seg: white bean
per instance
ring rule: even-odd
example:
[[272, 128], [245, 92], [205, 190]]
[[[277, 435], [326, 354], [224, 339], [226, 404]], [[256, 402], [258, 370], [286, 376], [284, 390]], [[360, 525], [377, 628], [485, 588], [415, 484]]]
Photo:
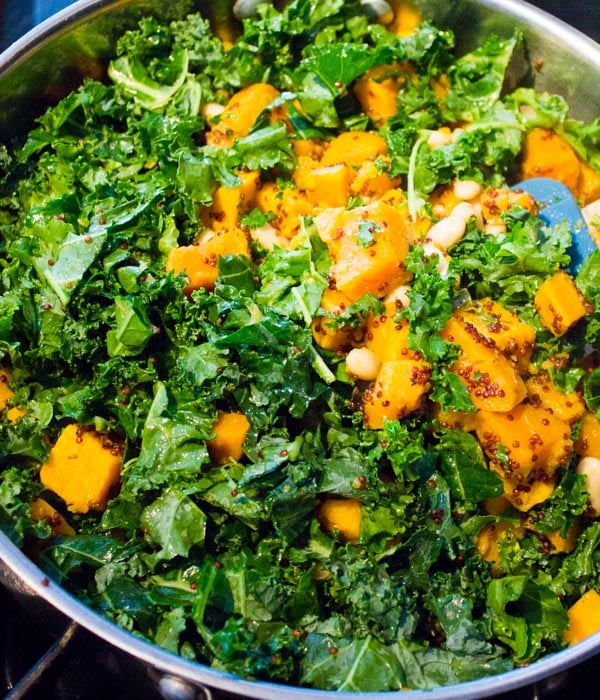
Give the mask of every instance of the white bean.
[[267, 250], [272, 250], [277, 246], [281, 248], [289, 248], [289, 240], [278, 234], [276, 229], [272, 225], [267, 223], [263, 226], [251, 230], [250, 235], [252, 239], [257, 241], [261, 246]]
[[484, 228], [483, 211], [482, 205], [480, 201], [470, 203], [470, 206], [472, 206], [475, 213], [474, 215], [477, 219], [477, 223], [479, 228]]
[[450, 212], [450, 216], [455, 216], [462, 220], [463, 218], [466, 223], [470, 219], [479, 219], [480, 211], [469, 202], [461, 202], [454, 207], [454, 209]]
[[399, 304], [402, 308], [408, 307], [410, 303], [410, 299], [407, 293], [410, 291], [411, 287], [407, 285], [400, 285], [387, 294], [384, 299], [384, 302], [389, 303], [394, 303]]
[[482, 188], [481, 184], [474, 180], [456, 180], [453, 187], [454, 194], [459, 200], [466, 201], [473, 200], [481, 194]]
[[203, 115], [207, 121], [209, 121], [220, 115], [224, 110], [225, 106], [218, 103], [213, 102], [209, 102], [204, 105], [201, 110]]
[[577, 474], [586, 476], [586, 488], [588, 492], [590, 505], [596, 515], [600, 515], [600, 459], [589, 456], [581, 459], [578, 464], [577, 469]]
[[381, 367], [381, 363], [373, 351], [365, 347], [351, 349], [346, 358], [346, 370], [349, 375], [355, 378], [367, 381], [371, 381], [375, 380]]
[[500, 235], [506, 233], [507, 228], [506, 224], [500, 223], [502, 224], [496, 224], [492, 223], [490, 224], [486, 224], [484, 229], [486, 234], [494, 236]]
[[204, 229], [200, 234], [197, 239], [197, 243], [206, 243], [214, 238], [216, 234], [212, 229]]
[[466, 220], [460, 216], [456, 216], [450, 215], [435, 223], [427, 233], [426, 241], [434, 244], [444, 251], [449, 248], [462, 238], [466, 229]]
[[446, 145], [451, 142], [452, 138], [452, 134], [441, 131], [432, 131], [429, 137], [427, 142], [430, 148], [434, 149]]

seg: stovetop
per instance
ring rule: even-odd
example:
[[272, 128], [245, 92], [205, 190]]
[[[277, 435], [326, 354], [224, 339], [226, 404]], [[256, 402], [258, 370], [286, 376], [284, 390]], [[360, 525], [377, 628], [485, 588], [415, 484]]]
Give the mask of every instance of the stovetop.
[[[160, 686], [157, 675], [134, 664], [125, 653], [111, 647], [77, 625], [66, 623], [63, 631], [51, 635], [0, 586], [0, 610], [2, 617], [0, 628], [0, 695], [7, 700], [121, 700], [203, 700], [203, 692], [189, 692], [189, 688]], [[597, 686], [600, 657], [595, 657], [543, 683], [495, 696], [496, 700], [570, 700], [575, 697], [590, 697], [590, 690]], [[65, 0], [0, 0], [0, 51], [37, 24], [70, 3]], [[528, 0], [533, 4], [561, 18], [600, 42], [600, 0]], [[212, 700], [235, 700], [242, 697], [219, 691], [212, 691]]]

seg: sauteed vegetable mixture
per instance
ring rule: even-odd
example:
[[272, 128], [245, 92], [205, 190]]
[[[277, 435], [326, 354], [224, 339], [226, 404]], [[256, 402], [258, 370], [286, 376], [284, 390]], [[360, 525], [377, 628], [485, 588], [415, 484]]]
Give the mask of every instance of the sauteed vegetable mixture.
[[264, 4], [236, 38], [217, 36], [198, 13], [166, 25], [148, 17], [122, 36], [105, 81], [90, 79], [43, 115], [21, 145], [1, 147], [0, 383], [1, 527], [54, 579], [116, 623], [184, 657], [247, 677], [333, 690], [380, 691], [454, 684], [527, 664], [600, 628], [600, 471], [600, 252], [594, 252], [577, 272], [569, 268], [572, 234], [567, 223], [547, 228], [537, 216], [540, 204], [513, 184], [539, 174], [565, 182], [583, 207], [600, 199], [600, 120], [588, 125], [571, 119], [564, 99], [525, 87], [503, 92], [507, 69], [523, 38], [493, 36], [467, 55], [455, 56], [453, 33], [422, 22], [405, 4], [382, 24], [369, 19], [360, 2], [295, 0], [281, 11]]

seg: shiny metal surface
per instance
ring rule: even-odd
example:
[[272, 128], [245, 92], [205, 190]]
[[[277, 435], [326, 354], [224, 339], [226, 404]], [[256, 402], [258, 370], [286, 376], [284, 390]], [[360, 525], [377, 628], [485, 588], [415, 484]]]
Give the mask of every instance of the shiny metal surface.
[[[80, 0], [44, 22], [16, 42], [0, 55], [0, 132], [4, 140], [23, 131], [47, 104], [54, 103], [85, 76], [103, 77], [106, 58], [111, 55], [116, 36], [126, 28], [132, 26], [143, 13], [150, 12], [165, 19], [173, 19], [199, 7], [220, 24], [232, 20], [229, 0], [197, 2], [191, 0], [163, 3], [146, 0]], [[537, 89], [561, 93], [570, 103], [575, 117], [591, 121], [600, 111], [600, 90], [597, 86], [597, 77], [600, 72], [600, 47], [588, 37], [541, 10], [518, 0], [414, 0], [426, 18], [456, 31], [460, 48], [467, 50], [479, 42], [480, 38], [493, 32], [506, 37], [518, 26], [524, 33], [528, 52], [513, 67], [511, 80], [534, 85]]]
[[[135, 637], [84, 606], [59, 586], [51, 581], [4, 536], [0, 532], [0, 579], [19, 597], [52, 617], [57, 611], [171, 679], [181, 679], [185, 688], [196, 687], [201, 698], [204, 686], [264, 700], [280, 700], [282, 696], [292, 700], [379, 700], [390, 698], [401, 700], [466, 700], [489, 697], [553, 677], [600, 651], [600, 634], [524, 668], [481, 680], [431, 691], [406, 691], [382, 693], [354, 693], [319, 691], [248, 681], [187, 661]], [[22, 134], [46, 105], [53, 103], [87, 76], [102, 78], [117, 35], [134, 24], [141, 13], [150, 12], [164, 19], [171, 19], [203, 5], [189, 0], [166, 2], [147, 0], [80, 0], [32, 30], [0, 55], [0, 142]], [[505, 37], [518, 27], [524, 32], [527, 50], [513, 66], [511, 82], [523, 82], [539, 89], [560, 93], [571, 103], [573, 117], [591, 120], [600, 114], [600, 47], [587, 37], [544, 12], [518, 0], [415, 0], [426, 18], [456, 30], [461, 51], [471, 48], [491, 31]], [[206, 1], [205, 8], [216, 24], [231, 21], [229, 0]]]

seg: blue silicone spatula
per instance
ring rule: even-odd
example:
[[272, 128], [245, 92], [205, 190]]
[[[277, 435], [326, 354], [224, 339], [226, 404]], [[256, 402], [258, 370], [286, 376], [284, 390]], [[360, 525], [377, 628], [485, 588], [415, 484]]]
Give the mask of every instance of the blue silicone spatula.
[[572, 243], [568, 250], [571, 261], [568, 269], [572, 275], [576, 275], [585, 259], [598, 248], [590, 233], [589, 229], [583, 214], [573, 195], [567, 186], [557, 180], [541, 177], [528, 179], [518, 183], [513, 189], [522, 190], [535, 198], [539, 205], [539, 218], [548, 226], [555, 226], [565, 221], [569, 222], [572, 235]]

